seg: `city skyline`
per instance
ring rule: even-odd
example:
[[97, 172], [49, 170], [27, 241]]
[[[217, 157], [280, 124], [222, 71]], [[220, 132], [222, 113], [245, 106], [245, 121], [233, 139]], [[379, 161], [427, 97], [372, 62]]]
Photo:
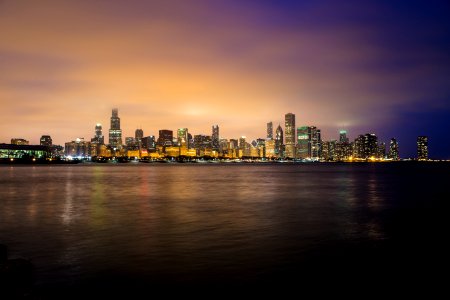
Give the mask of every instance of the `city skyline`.
[[110, 122], [109, 110], [114, 106], [120, 109], [122, 138], [133, 136], [137, 128], [143, 129], [145, 135], [158, 135], [158, 130], [188, 128], [190, 133], [210, 135], [211, 126], [220, 126], [220, 136], [230, 139], [246, 136], [249, 141], [267, 137], [267, 123], [272, 121], [274, 134], [279, 124], [285, 130], [285, 113], [295, 113], [296, 127], [315, 126], [320, 129], [323, 140], [339, 139], [339, 130], [346, 130], [351, 141], [361, 134], [374, 133], [387, 144], [394, 137], [398, 143], [401, 157], [416, 157], [416, 136], [428, 135], [429, 157], [444, 158], [450, 157], [450, 142], [446, 137], [446, 129], [450, 127], [450, 74], [449, 5], [444, 0], [430, 3], [385, 1], [349, 2], [345, 5], [334, 2], [285, 1], [249, 3], [233, 1], [197, 1], [181, 2], [125, 1], [91, 2], [41, 1], [37, 3], [24, 3], [17, 1], [0, 1], [0, 103], [2, 107], [0, 122], [0, 143], [9, 143], [11, 138], [24, 138], [37, 145], [42, 134], [51, 136], [55, 145], [78, 137], [91, 138], [94, 126], [101, 122], [106, 138]]

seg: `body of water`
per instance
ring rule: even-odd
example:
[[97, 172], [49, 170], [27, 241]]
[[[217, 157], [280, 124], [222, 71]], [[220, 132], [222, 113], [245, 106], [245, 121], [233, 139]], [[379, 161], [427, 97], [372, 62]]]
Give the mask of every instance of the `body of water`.
[[163, 291], [167, 292], [244, 289], [248, 291], [270, 289], [297, 291], [332, 286], [345, 289], [349, 286], [363, 286], [370, 290], [396, 287], [398, 291], [426, 285], [430, 289], [440, 287], [443, 283], [437, 271], [443, 270], [446, 249], [450, 172], [449, 164], [425, 163], [321, 164], [91, 164], [48, 166], [0, 166], [0, 243], [8, 245], [10, 257], [23, 257], [33, 262], [35, 279], [31, 294], [39, 297], [77, 295], [94, 291], [100, 294]]

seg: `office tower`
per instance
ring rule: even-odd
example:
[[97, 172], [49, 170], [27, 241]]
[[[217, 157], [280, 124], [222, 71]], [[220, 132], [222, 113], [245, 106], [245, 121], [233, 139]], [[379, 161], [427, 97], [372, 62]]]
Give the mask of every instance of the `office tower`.
[[52, 138], [48, 135], [42, 135], [40, 139], [40, 145], [44, 146], [48, 146], [48, 147], [52, 146]]
[[272, 158], [276, 156], [275, 153], [275, 140], [271, 139], [268, 139], [265, 144], [265, 157], [270, 158]]
[[399, 160], [399, 154], [398, 143], [396, 139], [395, 138], [391, 138], [389, 146], [389, 153], [388, 157], [393, 160]]
[[270, 122], [268, 123], [267, 124], [267, 140], [272, 140], [273, 138], [273, 124], [274, 123]]
[[296, 142], [295, 131], [295, 114], [289, 113], [288, 112], [285, 116], [285, 157], [290, 158], [295, 158], [295, 146]]
[[212, 127], [212, 137], [211, 135], [212, 149], [215, 150], [219, 150], [219, 126], [217, 125], [213, 126]]
[[200, 149], [211, 148], [211, 136], [209, 136], [200, 134], [198, 135], [194, 135], [194, 146], [196, 149]]
[[376, 135], [372, 133], [367, 133], [364, 137], [364, 155], [366, 159], [370, 158], [374, 158], [378, 156], [378, 149], [379, 151], [378, 144], [378, 139]]
[[184, 147], [188, 147], [188, 141], [189, 143], [188, 134], [188, 129], [186, 128], [181, 128], [177, 130], [177, 141], [178, 145]]
[[280, 125], [279, 125], [276, 130], [275, 143], [275, 156], [278, 157], [283, 157], [284, 153], [284, 147], [283, 140], [284, 136], [283, 134], [283, 130]]
[[241, 136], [239, 139], [239, 149], [245, 149], [246, 140], [246, 136]]
[[339, 133], [339, 142], [342, 143], [349, 143], [349, 138], [347, 136], [347, 131], [345, 130], [340, 130]]
[[150, 150], [155, 150], [156, 148], [155, 136], [147, 136], [142, 138], [142, 148]]
[[417, 156], [418, 160], [427, 160], [428, 158], [428, 137], [426, 136], [418, 136], [417, 139]]
[[310, 126], [309, 128], [310, 132], [309, 154], [310, 158], [314, 160], [315, 160], [319, 159], [321, 148], [320, 150], [321, 144], [321, 131], [314, 126]]
[[304, 159], [306, 159], [310, 157], [309, 153], [310, 143], [310, 127], [308, 126], [297, 127], [297, 158]]
[[336, 152], [337, 144], [338, 144], [336, 140], [332, 140], [330, 141], [326, 141], [322, 143], [321, 152], [321, 158], [326, 161], [332, 161], [336, 160]]
[[238, 140], [236, 139], [230, 139], [230, 149], [237, 149], [239, 144]]
[[141, 146], [142, 142], [142, 138], [144, 137], [144, 134], [142, 129], [136, 129], [135, 132], [135, 141], [138, 146]]
[[74, 141], [73, 141], [65, 143], [65, 155], [67, 156], [83, 158], [87, 158], [87, 157], [91, 156], [90, 149], [91, 151], [91, 143], [83, 140], [85, 139], [83, 138], [78, 138]]
[[173, 131], [171, 130], [159, 130], [159, 136], [157, 141], [157, 145], [162, 146], [171, 146], [173, 143]]
[[378, 153], [377, 157], [382, 159], [386, 158], [386, 144], [384, 142], [380, 142], [378, 146]]
[[104, 137], [102, 133], [102, 125], [99, 123], [97, 123], [95, 127], [95, 136], [94, 138], [95, 140], [99, 145], [103, 145], [104, 143]]
[[109, 145], [113, 148], [120, 148], [122, 145], [122, 131], [120, 128], [120, 119], [118, 116], [118, 109], [114, 108], [112, 111], [111, 121], [109, 133]]

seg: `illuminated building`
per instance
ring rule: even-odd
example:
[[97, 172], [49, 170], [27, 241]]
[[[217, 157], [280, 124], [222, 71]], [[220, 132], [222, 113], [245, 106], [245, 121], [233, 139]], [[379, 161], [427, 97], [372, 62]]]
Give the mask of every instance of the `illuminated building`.
[[334, 161], [336, 158], [336, 152], [337, 144], [338, 144], [336, 140], [332, 140], [330, 141], [326, 141], [322, 143], [322, 149], [321, 158], [326, 161]]
[[141, 129], [136, 129], [135, 132], [135, 142], [140, 148], [142, 144], [142, 139], [144, 136], [143, 130]]
[[339, 142], [342, 143], [349, 143], [349, 138], [347, 136], [347, 131], [345, 130], [340, 130], [339, 133]]
[[74, 141], [73, 141], [65, 143], [65, 155], [68, 156], [73, 157], [86, 158], [91, 156], [90, 151], [91, 147], [91, 143], [89, 142], [84, 141], [84, 138], [78, 138]]
[[310, 143], [309, 152], [310, 158], [314, 160], [318, 160], [320, 158], [321, 150], [321, 130], [316, 128], [315, 126], [310, 126]]
[[159, 136], [157, 141], [157, 145], [162, 146], [171, 146], [173, 143], [173, 131], [171, 130], [159, 130]]
[[198, 134], [200, 135], [194, 135], [194, 147], [199, 150], [200, 149], [211, 148], [211, 137], [206, 135]]
[[280, 125], [279, 125], [276, 130], [275, 143], [275, 153], [276, 157], [283, 157], [284, 153], [284, 149], [283, 138], [284, 138], [283, 131]]
[[268, 123], [267, 124], [267, 140], [272, 140], [273, 138], [273, 124], [274, 123], [270, 122]]
[[377, 157], [382, 159], [386, 158], [386, 144], [384, 142], [380, 142], [378, 146], [378, 155]]
[[417, 158], [420, 160], [427, 160], [428, 158], [428, 137], [426, 136], [418, 136], [417, 139]]
[[12, 138], [11, 140], [11, 144], [16, 145], [29, 145], [29, 141], [21, 138]]
[[229, 144], [230, 144], [229, 148], [232, 149], [238, 149], [238, 140], [236, 139], [230, 139]]
[[186, 128], [181, 128], [177, 130], [177, 142], [179, 146], [183, 146], [187, 148], [188, 146], [188, 129]]
[[42, 135], [40, 139], [40, 145], [43, 146], [51, 147], [52, 145], [52, 138], [48, 135]]
[[217, 151], [218, 149], [219, 151], [219, 126], [217, 125], [213, 126], [212, 127], [212, 134], [211, 139], [212, 145], [212, 149]]
[[297, 127], [297, 158], [302, 159], [306, 159], [310, 157], [309, 151], [310, 145], [310, 127], [308, 126]]
[[271, 139], [272, 140], [267, 140], [265, 144], [265, 157], [270, 158], [276, 157], [275, 150], [275, 140]]
[[372, 133], [368, 133], [364, 135], [360, 135], [355, 139], [354, 146], [353, 157], [358, 159], [362, 159], [365, 160], [374, 158], [378, 157], [379, 152], [378, 139], [376, 135]]
[[91, 139], [91, 142], [94, 142], [99, 145], [103, 145], [104, 143], [104, 137], [102, 133], [102, 125], [99, 123], [97, 123], [95, 127], [95, 135], [93, 139]]
[[150, 151], [154, 151], [156, 149], [155, 136], [147, 136], [142, 138], [142, 147]]
[[395, 138], [391, 138], [389, 146], [389, 153], [388, 157], [393, 160], [399, 160], [400, 157], [399, 156], [398, 142], [397, 141]]
[[120, 119], [118, 116], [118, 110], [119, 109], [115, 108], [112, 111], [112, 115], [110, 120], [109, 141], [109, 145], [113, 148], [120, 148], [122, 145], [122, 131], [120, 128]]
[[36, 158], [34, 159], [40, 159], [50, 157], [50, 151], [49, 147], [45, 146], [37, 145], [28, 145], [6, 144], [0, 144], [0, 160], [6, 161], [10, 161], [16, 159], [20, 159], [24, 160]]
[[295, 158], [295, 146], [296, 142], [295, 131], [295, 114], [289, 113], [288, 112], [285, 116], [285, 157], [290, 158]]
[[239, 149], [245, 149], [246, 140], [246, 136], [241, 136], [239, 139]]

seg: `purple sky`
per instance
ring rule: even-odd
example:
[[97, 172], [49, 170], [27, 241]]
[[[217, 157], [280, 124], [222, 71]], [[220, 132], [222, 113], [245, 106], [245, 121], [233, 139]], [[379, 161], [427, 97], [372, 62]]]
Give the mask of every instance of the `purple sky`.
[[429, 135], [430, 157], [450, 158], [450, 142], [446, 135], [450, 125], [450, 5], [447, 1], [160, 1], [34, 1], [0, 0], [0, 142], [8, 143], [12, 137], [27, 139], [36, 144], [42, 134], [49, 134], [58, 145], [79, 137], [92, 138], [96, 123], [102, 123], [106, 137], [112, 107], [118, 107], [124, 136], [133, 136], [135, 128], [142, 128], [145, 135], [157, 135], [159, 129], [173, 129], [187, 127], [192, 134], [211, 134], [211, 125], [218, 124], [222, 138], [235, 138], [244, 135], [251, 139], [265, 137], [266, 123], [273, 120], [275, 127], [284, 121], [284, 113], [296, 113], [297, 126], [313, 125], [322, 129], [324, 139], [338, 139], [338, 129], [347, 129], [352, 139], [362, 133], [375, 132], [384, 142], [395, 136], [399, 142], [401, 157], [414, 157], [416, 136]]

